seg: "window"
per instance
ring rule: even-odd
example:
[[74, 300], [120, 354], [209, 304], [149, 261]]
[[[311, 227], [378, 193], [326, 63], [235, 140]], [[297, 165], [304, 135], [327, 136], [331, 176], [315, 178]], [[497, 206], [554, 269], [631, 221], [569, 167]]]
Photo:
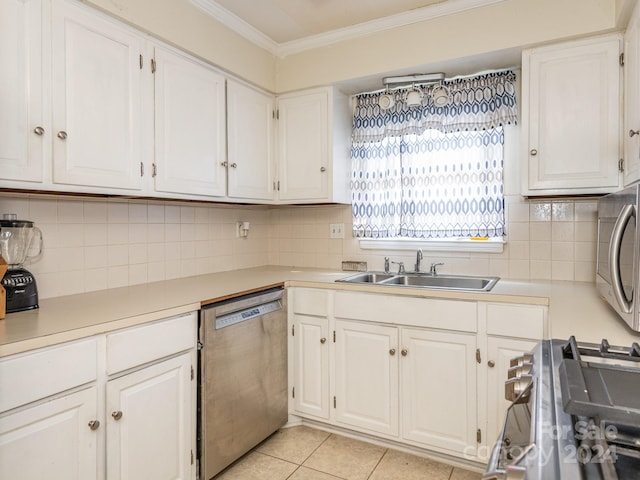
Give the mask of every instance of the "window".
[[419, 106], [407, 106], [407, 89], [393, 91], [392, 101], [379, 99], [389, 94], [383, 92], [356, 95], [352, 150], [352, 204], [354, 236], [362, 238], [403, 238], [424, 239], [500, 237], [504, 236], [503, 180], [502, 176], [504, 133], [502, 125], [515, 123], [517, 119], [513, 82], [516, 76], [511, 72], [500, 72], [475, 77], [444, 82], [449, 95], [449, 105], [435, 106], [429, 99], [430, 85], [419, 90], [423, 100]]

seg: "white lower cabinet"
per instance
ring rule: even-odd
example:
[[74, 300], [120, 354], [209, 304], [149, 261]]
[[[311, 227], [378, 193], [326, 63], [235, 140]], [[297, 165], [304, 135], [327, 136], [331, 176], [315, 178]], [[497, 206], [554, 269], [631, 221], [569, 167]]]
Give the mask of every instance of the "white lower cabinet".
[[411, 328], [403, 328], [401, 336], [401, 360], [400, 364], [401, 380], [402, 438], [426, 446], [440, 447], [460, 454], [475, 455], [476, 450], [477, 408], [476, 379], [476, 333], [450, 332]]
[[398, 436], [398, 430], [398, 331], [396, 327], [341, 320], [335, 320], [335, 388], [334, 405], [336, 422], [368, 431], [389, 435]]
[[107, 412], [106, 424], [107, 446], [107, 479], [139, 479], [170, 480], [191, 478], [191, 403], [191, 353], [181, 355], [107, 382], [106, 396]]
[[293, 344], [293, 383], [295, 390], [293, 394], [293, 407], [295, 411], [322, 419], [329, 420], [329, 342], [328, 321], [326, 317], [318, 317], [297, 314], [294, 319], [292, 340]]
[[510, 404], [504, 397], [504, 387], [511, 359], [519, 356], [533, 349], [538, 341], [548, 337], [547, 326], [547, 308], [543, 306], [488, 303], [482, 303], [480, 309], [486, 317], [486, 354], [481, 357], [487, 361], [480, 366], [479, 375], [486, 375], [486, 416], [487, 422], [485, 440], [488, 448], [486, 453], [489, 454], [494, 443], [499, 436], [507, 409]]
[[37, 480], [41, 479], [62, 480], [90, 480], [99, 478], [97, 468], [99, 427], [92, 431], [88, 423], [97, 420], [97, 388], [93, 386], [88, 388], [16, 411], [0, 418], [0, 478], [5, 479]]
[[0, 478], [27, 480], [103, 480], [180, 480], [195, 479], [195, 404], [196, 382], [191, 372], [195, 360], [196, 312], [64, 344], [35, 350], [0, 359]]
[[508, 402], [504, 400], [504, 386], [510, 359], [532, 349], [540, 339], [548, 337], [546, 306], [452, 300], [295, 287], [289, 289], [292, 334], [290, 348], [292, 394], [291, 411], [294, 415], [460, 458], [482, 462], [488, 460], [485, 452], [497, 438]]

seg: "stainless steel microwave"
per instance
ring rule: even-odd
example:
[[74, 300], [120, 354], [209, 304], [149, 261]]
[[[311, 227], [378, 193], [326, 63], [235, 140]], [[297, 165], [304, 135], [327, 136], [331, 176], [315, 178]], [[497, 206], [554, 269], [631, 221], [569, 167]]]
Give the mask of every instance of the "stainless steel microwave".
[[640, 232], [637, 221], [640, 193], [640, 183], [615, 193], [604, 196], [598, 201], [598, 225], [596, 286], [598, 291], [632, 329], [640, 332], [640, 300], [638, 296], [640, 285]]

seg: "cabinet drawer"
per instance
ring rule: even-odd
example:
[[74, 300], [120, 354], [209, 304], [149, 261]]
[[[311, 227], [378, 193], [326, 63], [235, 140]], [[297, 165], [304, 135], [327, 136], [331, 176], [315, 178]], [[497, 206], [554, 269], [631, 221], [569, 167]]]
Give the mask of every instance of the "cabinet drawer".
[[487, 333], [491, 335], [495, 335], [524, 338], [539, 339], [543, 339], [545, 335], [545, 326], [546, 308], [540, 306], [503, 304], [487, 304]]
[[97, 342], [95, 338], [61, 345], [50, 348], [45, 348], [11, 357], [0, 361], [0, 412], [8, 410], [64, 391], [95, 380], [97, 376]]
[[380, 322], [385, 323], [450, 330], [476, 332], [477, 328], [477, 307], [475, 302], [403, 296], [344, 292], [336, 292], [334, 302], [334, 314], [336, 318], [341, 318]]
[[303, 314], [326, 317], [328, 314], [328, 291], [318, 289], [296, 288], [293, 291], [293, 299], [292, 312], [298, 314]]
[[194, 347], [196, 340], [196, 312], [161, 321], [116, 332], [107, 335], [107, 374], [109, 375], [153, 361]]

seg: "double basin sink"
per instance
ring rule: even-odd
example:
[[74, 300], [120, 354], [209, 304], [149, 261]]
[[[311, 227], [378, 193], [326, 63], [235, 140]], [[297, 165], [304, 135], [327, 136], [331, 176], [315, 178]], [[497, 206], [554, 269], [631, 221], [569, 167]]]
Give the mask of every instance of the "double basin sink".
[[425, 273], [400, 273], [396, 274], [380, 272], [363, 272], [340, 279], [335, 282], [340, 282], [356, 284], [369, 284], [418, 288], [438, 289], [487, 292], [491, 290], [499, 280], [499, 277], [468, 276], [464, 275], [433, 274]]

